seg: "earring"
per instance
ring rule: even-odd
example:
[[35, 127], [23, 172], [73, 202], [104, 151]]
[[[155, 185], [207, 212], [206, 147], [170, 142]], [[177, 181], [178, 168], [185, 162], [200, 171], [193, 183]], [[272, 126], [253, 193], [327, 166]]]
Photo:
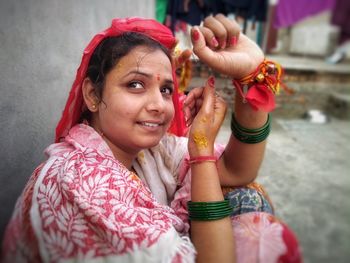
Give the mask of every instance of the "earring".
[[96, 105], [94, 103], [92, 106], [93, 111], [94, 110], [96, 110]]

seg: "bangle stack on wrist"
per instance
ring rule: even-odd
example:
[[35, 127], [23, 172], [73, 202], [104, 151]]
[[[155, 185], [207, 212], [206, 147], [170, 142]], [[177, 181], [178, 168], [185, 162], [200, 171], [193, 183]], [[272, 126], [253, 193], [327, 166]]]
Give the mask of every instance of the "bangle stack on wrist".
[[224, 218], [232, 214], [233, 209], [230, 205], [229, 200], [223, 200], [223, 201], [201, 202], [194, 202], [190, 201], [187, 203], [188, 207], [189, 215], [189, 219], [192, 221], [205, 221], [218, 220]]
[[234, 113], [232, 113], [231, 126], [231, 130], [236, 139], [243, 143], [252, 144], [258, 143], [264, 141], [268, 136], [270, 132], [270, 115], [268, 115], [268, 118], [266, 122], [262, 127], [255, 129], [251, 129], [245, 128], [240, 125], [235, 118]]

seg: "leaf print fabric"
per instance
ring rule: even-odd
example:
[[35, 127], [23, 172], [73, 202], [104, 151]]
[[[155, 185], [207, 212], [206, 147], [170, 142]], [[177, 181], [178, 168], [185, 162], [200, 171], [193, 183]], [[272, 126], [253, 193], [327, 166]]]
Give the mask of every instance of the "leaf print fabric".
[[84, 261], [88, 258], [97, 259], [109, 256], [117, 256], [129, 255], [137, 251], [139, 257], [150, 257], [150, 250], [156, 258], [160, 252], [153, 248], [160, 240], [166, 239], [170, 242], [176, 242], [177, 246], [162, 247], [163, 252], [170, 263], [173, 257], [182, 260], [178, 262], [190, 262], [194, 260], [195, 251], [188, 238], [180, 236], [173, 226], [184, 224], [181, 220], [169, 206], [159, 204], [149, 190], [138, 177], [127, 169], [113, 157], [111, 153], [99, 151], [102, 140], [93, 148], [80, 145], [76, 139], [84, 140], [94, 137], [94, 132], [86, 133], [86, 126], [80, 130], [78, 126], [67, 138], [66, 143], [75, 140], [71, 145], [66, 144], [66, 149], [62, 150], [64, 145], [58, 143], [60, 150], [51, 149], [57, 154], [49, 159], [38, 175], [33, 188], [32, 199], [33, 205], [30, 212], [31, 220], [35, 222], [32, 226], [39, 245], [38, 252], [44, 262], [54, 262], [79, 258]]

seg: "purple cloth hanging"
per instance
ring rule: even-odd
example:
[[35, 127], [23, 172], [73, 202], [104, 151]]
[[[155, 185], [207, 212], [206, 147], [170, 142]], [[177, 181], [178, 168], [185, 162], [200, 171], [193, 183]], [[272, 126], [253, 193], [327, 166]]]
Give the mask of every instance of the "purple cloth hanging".
[[303, 19], [309, 16], [317, 14], [323, 11], [330, 10], [334, 7], [335, 0], [279, 0], [277, 4], [274, 22], [274, 27], [278, 28], [290, 26]]
[[340, 27], [340, 38], [339, 43], [341, 43], [345, 41], [350, 40], [350, 18], [349, 20], [350, 12], [350, 1], [348, 0], [336, 0], [336, 4], [335, 4], [331, 20], [331, 23], [339, 27]]

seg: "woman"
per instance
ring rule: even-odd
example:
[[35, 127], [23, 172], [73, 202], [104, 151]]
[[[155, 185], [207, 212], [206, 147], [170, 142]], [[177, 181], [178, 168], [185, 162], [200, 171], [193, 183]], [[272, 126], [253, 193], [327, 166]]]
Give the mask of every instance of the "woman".
[[[193, 89], [184, 101], [184, 116], [176, 86], [175, 64], [189, 58], [190, 52], [186, 51], [174, 62], [170, 54], [176, 42], [169, 29], [154, 21], [140, 18], [114, 19], [111, 27], [95, 36], [86, 48], [64, 111], [56, 130], [56, 143], [47, 148], [48, 160], [36, 169], [19, 199], [5, 236], [3, 252], [5, 261], [20, 262], [98, 262], [102, 261], [127, 262], [274, 262], [292, 259], [297, 263], [300, 257], [294, 235], [270, 214], [273, 210], [261, 192], [246, 187], [229, 192], [226, 196], [230, 201], [225, 200], [222, 188], [246, 185], [255, 179], [262, 160], [269, 128], [268, 114], [262, 110], [255, 111], [251, 91], [260, 89], [269, 94], [265, 81], [259, 82], [261, 86], [247, 84], [250, 88], [246, 93], [240, 88], [249, 74], [264, 64], [263, 53], [255, 44], [239, 32], [239, 26], [222, 15], [206, 18], [203, 26], [192, 29], [193, 52], [216, 71], [236, 79], [240, 91], [236, 97], [235, 114], [232, 124], [233, 135], [225, 148], [213, 144], [226, 112], [226, 106], [223, 100], [215, 94], [215, 78], [209, 78], [204, 88]], [[189, 138], [181, 137], [185, 132], [184, 118], [189, 129]], [[240, 202], [249, 195], [249, 202]]]

